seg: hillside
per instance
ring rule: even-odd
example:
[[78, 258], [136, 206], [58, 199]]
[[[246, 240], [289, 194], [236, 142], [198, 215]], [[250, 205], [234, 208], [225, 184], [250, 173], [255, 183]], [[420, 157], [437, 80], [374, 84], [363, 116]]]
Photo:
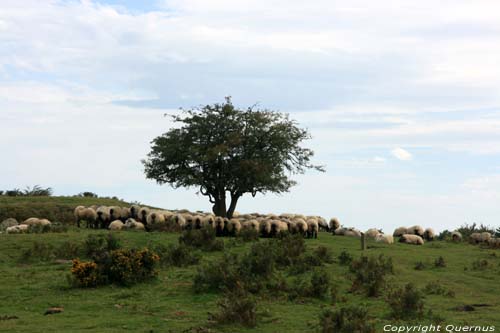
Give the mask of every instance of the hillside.
[[21, 196], [17, 197], [0, 196], [0, 222], [7, 218], [14, 218], [20, 221], [32, 217], [43, 217], [55, 222], [68, 223], [74, 221], [73, 212], [75, 207], [79, 205], [87, 206], [94, 205], [103, 205], [110, 206], [114, 205], [123, 206], [131, 205], [129, 203], [119, 200], [107, 198], [75, 197], [59, 196], [45, 197], [41, 196], [33, 197], [25, 197]]

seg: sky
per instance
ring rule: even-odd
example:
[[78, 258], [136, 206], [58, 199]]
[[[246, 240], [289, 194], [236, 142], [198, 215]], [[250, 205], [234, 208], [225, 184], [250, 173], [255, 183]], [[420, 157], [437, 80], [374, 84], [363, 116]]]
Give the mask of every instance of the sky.
[[314, 137], [303, 144], [316, 152], [313, 162], [327, 166], [325, 174], [314, 171], [293, 177], [300, 183], [287, 194], [244, 196], [236, 209], [240, 212], [281, 213], [285, 212], [338, 217], [343, 225], [366, 229], [374, 226], [388, 232], [399, 226], [419, 225], [443, 230], [474, 222], [500, 227], [500, 2], [496, 0], [378, 0], [319, 0], [306, 2], [297, 0], [106, 0], [57, 1], [53, 0], [1, 0], [0, 13], [0, 189], [21, 188], [37, 184], [54, 189], [56, 195], [71, 195], [86, 191], [170, 209], [210, 210], [210, 203], [194, 189], [173, 189], [145, 179], [141, 159], [146, 157], [152, 139], [168, 130], [172, 124], [165, 115], [187, 108], [223, 101], [229, 95], [237, 106], [246, 107], [258, 103], [259, 107], [286, 112]]

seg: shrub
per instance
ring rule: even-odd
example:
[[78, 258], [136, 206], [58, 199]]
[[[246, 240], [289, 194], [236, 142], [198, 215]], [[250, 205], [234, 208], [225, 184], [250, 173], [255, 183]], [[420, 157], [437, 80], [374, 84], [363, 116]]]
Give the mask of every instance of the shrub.
[[200, 257], [197, 252], [196, 254], [192, 249], [183, 244], [174, 245], [174, 244], [165, 245], [159, 244], [152, 249], [159, 255], [160, 259], [160, 265], [165, 267], [168, 266], [182, 267], [197, 264], [199, 263]]
[[157, 254], [145, 248], [141, 250], [131, 249], [122, 249], [103, 253], [92, 262], [82, 262], [78, 259], [73, 259], [73, 266], [71, 271], [74, 284], [81, 287], [89, 287], [103, 284], [116, 283], [122, 285], [130, 285], [148, 280], [156, 276], [157, 272], [156, 269], [159, 259]]
[[36, 224], [32, 225], [29, 225], [27, 232], [30, 233], [47, 233], [51, 231], [51, 225], [43, 225]]
[[96, 262], [82, 262], [78, 259], [74, 259], [72, 266], [71, 273], [74, 279], [73, 281], [75, 286], [84, 287], [94, 287], [100, 284], [100, 274]]
[[318, 258], [321, 262], [326, 263], [332, 263], [333, 261], [333, 255], [330, 250], [327, 247], [320, 245], [313, 251], [314, 256]]
[[346, 251], [344, 250], [340, 253], [339, 258], [339, 264], [342, 265], [350, 265], [353, 259], [353, 257]]
[[4, 231], [9, 227], [13, 226], [18, 225], [18, 223], [16, 219], [12, 218], [8, 218], [6, 219], [0, 223], [0, 231]]
[[419, 319], [423, 317], [424, 313], [424, 303], [423, 301], [424, 297], [421, 291], [419, 291], [413, 284], [409, 283], [402, 288], [397, 289], [389, 293], [386, 301], [389, 305], [392, 311], [391, 316], [396, 319]]
[[465, 239], [468, 239], [471, 234], [475, 232], [479, 233], [484, 232], [488, 232], [492, 234], [496, 233], [495, 232], [491, 227], [481, 224], [478, 227], [476, 223], [472, 223], [471, 225], [467, 224], [462, 225], [461, 227], [457, 229], [458, 233], [459, 231]]
[[226, 289], [231, 290], [242, 284], [241, 278], [239, 272], [239, 267], [240, 263], [237, 256], [226, 254], [220, 261], [207, 263], [198, 268], [193, 281], [193, 288], [196, 293], [207, 291], [221, 291]]
[[55, 222], [50, 225], [50, 232], [55, 233], [64, 233], [68, 231], [68, 226], [61, 223]]
[[97, 235], [92, 234], [88, 236], [84, 244], [84, 249], [85, 253], [89, 258], [93, 258], [101, 256], [105, 252], [116, 250], [121, 248], [121, 243], [119, 239], [114, 233], [109, 233], [105, 235], [101, 234]]
[[293, 235], [289, 233], [280, 233], [280, 239], [272, 241], [267, 241], [276, 247], [277, 263], [282, 267], [286, 267], [292, 265], [299, 257], [305, 253], [306, 249], [304, 238], [300, 235]]
[[319, 298], [324, 298], [328, 293], [330, 289], [331, 285], [331, 281], [329, 276], [327, 272], [323, 269], [318, 269], [313, 272], [311, 279], [311, 288], [309, 292], [309, 296]]
[[378, 258], [362, 256], [359, 260], [354, 260], [351, 265], [350, 270], [354, 277], [351, 289], [353, 291], [363, 290], [368, 297], [375, 297], [379, 295], [381, 291], [385, 286], [385, 277], [387, 273], [393, 274], [393, 267], [392, 258], [381, 255]]
[[369, 320], [367, 307], [363, 306], [349, 306], [340, 308], [334, 310], [330, 309], [323, 311], [320, 316], [320, 331], [323, 333], [350, 333], [354, 332], [359, 333], [375, 333], [375, 325]]
[[251, 229], [242, 229], [238, 235], [237, 236], [238, 239], [244, 242], [249, 242], [258, 241], [259, 239], [259, 233], [257, 230]]
[[269, 241], [254, 243], [249, 252], [244, 255], [240, 267], [243, 275], [250, 278], [257, 277], [269, 278], [274, 271], [278, 254], [274, 241]]
[[76, 258], [77, 257], [81, 254], [82, 250], [80, 245], [70, 241], [65, 241], [67, 242], [63, 242], [60, 246], [55, 249], [54, 253], [57, 258], [66, 259]]
[[443, 241], [447, 241], [451, 240], [451, 232], [449, 230], [445, 230], [438, 234], [437, 239], [438, 240]]
[[224, 248], [224, 242], [221, 240], [216, 238], [216, 231], [212, 228], [204, 228], [196, 230], [185, 230], [179, 238], [179, 243], [184, 244], [188, 246], [202, 249], [206, 251], [222, 251]]
[[425, 286], [424, 291], [426, 294], [435, 295], [441, 295], [450, 297], [454, 297], [455, 295], [454, 291], [452, 290], [448, 290], [444, 287], [437, 281], [433, 281], [435, 282], [430, 282]]
[[35, 241], [32, 246], [32, 247], [27, 249], [23, 251], [19, 260], [21, 262], [30, 262], [36, 260], [43, 261], [47, 261], [55, 259], [54, 251], [54, 247], [50, 244], [43, 243], [38, 241]]
[[446, 267], [446, 263], [443, 257], [441, 256], [437, 258], [434, 262], [434, 266], [438, 268], [442, 268]]
[[415, 265], [414, 269], [417, 270], [423, 270], [427, 267], [425, 265], [422, 261], [418, 261]]
[[488, 260], [484, 259], [479, 259], [472, 262], [472, 269], [475, 270], [485, 270], [489, 268], [490, 266], [490, 264]]
[[241, 288], [238, 288], [231, 292], [227, 291], [222, 298], [217, 303], [219, 310], [217, 314], [209, 316], [218, 324], [231, 324], [238, 323], [246, 327], [252, 328], [256, 326], [257, 312], [256, 313], [257, 303], [255, 299]]

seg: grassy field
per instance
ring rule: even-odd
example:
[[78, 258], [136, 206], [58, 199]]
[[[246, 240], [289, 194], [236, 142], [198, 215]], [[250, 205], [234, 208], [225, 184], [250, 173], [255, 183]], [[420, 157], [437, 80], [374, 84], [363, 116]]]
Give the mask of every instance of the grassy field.
[[[318, 330], [319, 315], [322, 309], [332, 307], [330, 299], [301, 298], [292, 302], [285, 297], [258, 297], [257, 327], [250, 329], [235, 324], [210, 326], [209, 330], [200, 328], [207, 327], [208, 313], [218, 312], [216, 304], [220, 295], [213, 293], [195, 294], [192, 290], [192, 282], [198, 266], [161, 269], [156, 280], [130, 287], [108, 286], [90, 289], [71, 288], [67, 280], [71, 263], [54, 259], [46, 261], [34, 260], [20, 261], [23, 252], [32, 247], [35, 241], [58, 247], [65, 242], [82, 245], [89, 234], [104, 233], [108, 231], [80, 230], [71, 227], [67, 233], [28, 234], [12, 235], [0, 234], [0, 319], [0, 332], [249, 332], [314, 332]], [[391, 257], [394, 263], [395, 273], [389, 276], [389, 286], [400, 286], [410, 281], [422, 289], [430, 282], [437, 282], [446, 289], [454, 291], [455, 297], [439, 295], [426, 295], [424, 307], [445, 320], [443, 324], [462, 325], [493, 325], [500, 328], [500, 251], [489, 250], [463, 243], [429, 242], [422, 246], [415, 246], [399, 244], [385, 245], [370, 242], [364, 254], [369, 256], [383, 254]], [[322, 244], [333, 251], [335, 262], [325, 266], [338, 286], [342, 300], [334, 306], [339, 307], [349, 304], [363, 304], [367, 306], [371, 318], [375, 321], [378, 333], [384, 325], [397, 323], [389, 317], [390, 310], [383, 297], [369, 298], [349, 292], [351, 282], [347, 266], [339, 265], [338, 256], [344, 249], [357, 259], [362, 253], [358, 239], [320, 233], [318, 240], [305, 240], [309, 251]], [[142, 247], [157, 244], [177, 243], [178, 233], [161, 233], [119, 232], [118, 236], [126, 247]], [[250, 243], [238, 243], [229, 238], [225, 238], [227, 253], [242, 253], [250, 247]], [[202, 262], [213, 261], [223, 256], [222, 251], [202, 254]], [[64, 306], [64, 313], [44, 316], [44, 311], [51, 306]], [[455, 309], [468, 304], [488, 304], [469, 313]], [[488, 261], [488, 268], [481, 270], [473, 270], [473, 263], [483, 259]], [[445, 259], [446, 267], [437, 268], [432, 264], [440, 255]], [[417, 261], [423, 261], [427, 267], [422, 270], [414, 270]], [[14, 315], [18, 319], [5, 319]]]
[[0, 222], [7, 218], [14, 218], [20, 221], [33, 217], [46, 218], [54, 222], [60, 222], [64, 223], [73, 222], [74, 219], [73, 214], [74, 208], [79, 205], [89, 206], [94, 205], [102, 205], [111, 206], [115, 205], [122, 206], [127, 206], [130, 204], [123, 201], [114, 199], [102, 198], [72, 197], [46, 197], [42, 196], [36, 197], [18, 197], [0, 196]]

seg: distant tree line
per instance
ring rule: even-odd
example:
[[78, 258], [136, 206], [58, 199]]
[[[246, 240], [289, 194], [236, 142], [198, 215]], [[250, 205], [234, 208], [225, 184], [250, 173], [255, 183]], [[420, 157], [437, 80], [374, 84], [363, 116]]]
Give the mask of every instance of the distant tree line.
[[33, 187], [28, 186], [23, 190], [16, 188], [9, 190], [0, 190], [0, 195], [8, 196], [12, 197], [21, 196], [52, 196], [54, 190], [50, 187], [44, 188], [38, 185], [34, 185]]

